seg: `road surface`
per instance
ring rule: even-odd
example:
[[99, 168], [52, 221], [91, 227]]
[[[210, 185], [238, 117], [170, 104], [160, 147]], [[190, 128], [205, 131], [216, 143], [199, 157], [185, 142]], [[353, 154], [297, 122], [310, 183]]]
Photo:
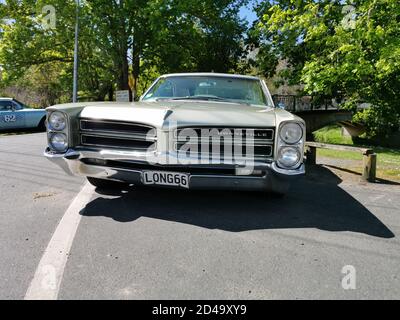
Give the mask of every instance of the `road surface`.
[[309, 168], [307, 175], [292, 185], [291, 193], [285, 199], [275, 199], [259, 193], [237, 192], [199, 192], [158, 189], [115, 191], [96, 190], [90, 187], [83, 178], [68, 176], [42, 156], [46, 141], [45, 133], [0, 137], [0, 299], [154, 299], [400, 299], [400, 185], [347, 183], [323, 167]]

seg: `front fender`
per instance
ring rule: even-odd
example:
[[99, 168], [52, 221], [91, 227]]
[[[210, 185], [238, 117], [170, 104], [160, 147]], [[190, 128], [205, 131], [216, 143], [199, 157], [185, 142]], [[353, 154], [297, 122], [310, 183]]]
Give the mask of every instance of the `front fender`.
[[38, 127], [42, 119], [46, 117], [46, 113], [44, 109], [40, 109], [38, 110], [33, 110], [25, 111], [25, 123], [26, 127], [31, 128]]

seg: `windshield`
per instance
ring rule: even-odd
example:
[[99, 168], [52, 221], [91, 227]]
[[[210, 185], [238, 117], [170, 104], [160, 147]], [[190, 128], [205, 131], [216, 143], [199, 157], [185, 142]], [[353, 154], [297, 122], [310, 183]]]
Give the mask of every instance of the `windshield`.
[[30, 108], [30, 107], [19, 101], [15, 99], [13, 101], [21, 106], [23, 109]]
[[156, 100], [167, 99], [180, 100], [182, 99], [214, 101], [220, 101], [267, 106], [267, 100], [262, 89], [260, 81], [255, 79], [247, 79], [231, 77], [193, 76], [172, 76], [165, 78], [160, 78], [156, 84], [151, 89], [141, 100]]

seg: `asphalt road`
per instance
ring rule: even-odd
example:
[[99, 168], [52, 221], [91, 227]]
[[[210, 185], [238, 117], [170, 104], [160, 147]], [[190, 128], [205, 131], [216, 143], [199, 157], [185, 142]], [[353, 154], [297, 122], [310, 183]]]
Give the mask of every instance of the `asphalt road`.
[[[86, 183], [82, 178], [68, 176], [41, 155], [45, 145], [45, 133], [0, 137], [0, 299], [23, 299], [35, 281], [43, 261], [51, 265], [59, 266], [59, 285], [51, 288], [59, 299], [334, 299], [400, 299], [400, 185], [348, 183], [342, 181], [325, 168], [319, 167], [308, 170], [307, 176], [293, 184], [290, 195], [283, 199], [274, 199], [257, 193], [172, 191], [164, 189], [130, 190], [122, 192], [93, 190], [87, 187], [80, 191]], [[354, 289], [342, 288], [343, 266], [354, 266], [355, 274]], [[71, 247], [67, 252], [54, 252], [67, 237]]]

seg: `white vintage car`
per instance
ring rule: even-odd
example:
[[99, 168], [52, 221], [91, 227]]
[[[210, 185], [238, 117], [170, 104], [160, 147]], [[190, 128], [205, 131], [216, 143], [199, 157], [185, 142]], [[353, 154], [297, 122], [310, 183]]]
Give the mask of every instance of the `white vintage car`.
[[262, 190], [280, 194], [286, 193], [291, 179], [305, 173], [303, 161], [306, 126], [302, 119], [284, 110], [275, 107], [266, 84], [258, 78], [250, 76], [211, 73], [165, 74], [158, 78], [137, 102], [129, 103], [107, 102], [94, 102], [57, 105], [47, 108], [48, 144], [45, 155], [48, 159], [58, 164], [69, 174], [86, 176], [90, 183], [100, 188], [133, 186], [162, 186], [187, 189], [219, 189]]

